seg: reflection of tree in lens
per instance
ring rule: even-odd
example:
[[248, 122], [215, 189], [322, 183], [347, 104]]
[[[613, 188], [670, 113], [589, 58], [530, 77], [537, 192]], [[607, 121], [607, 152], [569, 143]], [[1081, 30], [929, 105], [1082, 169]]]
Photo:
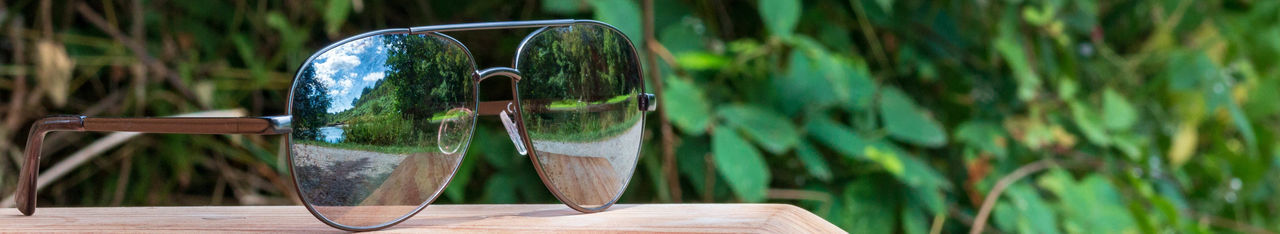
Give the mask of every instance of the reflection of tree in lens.
[[571, 141], [588, 141], [622, 133], [636, 120], [637, 101], [634, 97], [640, 86], [639, 72], [634, 52], [628, 45], [624, 36], [605, 27], [596, 25], [576, 25], [567, 27], [552, 27], [530, 39], [525, 46], [532, 49], [522, 54], [518, 65], [526, 79], [522, 80], [520, 90], [523, 107], [530, 116], [526, 116], [526, 128], [534, 139], [549, 139]]
[[524, 76], [518, 84], [523, 120], [542, 175], [559, 198], [566, 203], [581, 208], [596, 209], [612, 202], [623, 189], [634, 170], [642, 128], [642, 116], [639, 112], [637, 96], [641, 88], [639, 67], [629, 43], [621, 33], [605, 26], [593, 24], [577, 24], [563, 27], [550, 27], [529, 38], [524, 50], [520, 52], [517, 67]]
[[473, 100], [471, 84], [471, 64], [466, 52], [450, 40], [439, 36], [410, 35], [406, 36], [392, 36], [387, 39], [390, 49], [387, 61], [388, 74], [387, 79], [395, 86], [394, 95], [396, 106], [402, 118], [410, 120], [416, 129], [435, 129], [434, 125], [445, 118], [446, 111]]
[[325, 125], [327, 114], [325, 111], [329, 108], [331, 100], [328, 94], [328, 90], [322, 85], [316, 76], [315, 68], [312, 66], [306, 66], [296, 82], [299, 86], [294, 89], [292, 100], [293, 109], [292, 130], [293, 137], [301, 139], [316, 140], [320, 140], [321, 136], [318, 133], [318, 128]]

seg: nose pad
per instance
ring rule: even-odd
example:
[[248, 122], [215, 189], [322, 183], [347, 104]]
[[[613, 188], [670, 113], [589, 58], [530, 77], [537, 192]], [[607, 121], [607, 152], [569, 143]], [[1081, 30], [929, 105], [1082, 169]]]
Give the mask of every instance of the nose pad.
[[524, 145], [521, 137], [517, 130], [518, 130], [517, 125], [512, 121], [512, 117], [509, 115], [515, 111], [514, 106], [514, 102], [510, 102], [512, 103], [508, 103], [506, 110], [501, 111], [499, 115], [506, 130], [515, 147], [520, 155], [527, 155], [527, 151]]
[[455, 154], [462, 148], [463, 143], [467, 141], [468, 137], [467, 133], [468, 127], [472, 126], [474, 117], [474, 112], [466, 108], [454, 108], [445, 114], [449, 117], [442, 120], [438, 127], [437, 134], [437, 145], [440, 152], [447, 154]]

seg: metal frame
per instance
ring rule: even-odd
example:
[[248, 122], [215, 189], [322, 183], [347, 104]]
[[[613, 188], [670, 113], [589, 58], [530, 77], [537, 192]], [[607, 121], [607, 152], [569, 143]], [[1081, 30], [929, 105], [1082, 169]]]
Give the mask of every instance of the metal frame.
[[[541, 20], [453, 24], [376, 30], [349, 37], [331, 44], [314, 53], [299, 67], [299, 71], [325, 52], [352, 41], [378, 35], [399, 34], [439, 36], [450, 40], [462, 47], [470, 60], [473, 72], [473, 94], [478, 115], [496, 115], [513, 102], [517, 107], [515, 123], [519, 130], [521, 144], [528, 149], [534, 149], [524, 124], [518, 85], [522, 77], [518, 67], [520, 55], [525, 52], [527, 44], [531, 38], [545, 31], [547, 27], [586, 24], [600, 25], [624, 35], [618, 28], [598, 21], [563, 19], [559, 20]], [[292, 102], [290, 97], [285, 115], [256, 117], [197, 118], [181, 117], [151, 118], [108, 118], [77, 116], [53, 116], [40, 119], [32, 125], [25, 150], [25, 157], [15, 197], [18, 209], [26, 216], [33, 215], [36, 207], [36, 179], [39, 172], [40, 149], [45, 135], [53, 131], [170, 133], [191, 134], [247, 134], [270, 135], [287, 134], [291, 132]], [[442, 32], [527, 28], [541, 27], [527, 36], [519, 43], [512, 67], [493, 67], [479, 70], [469, 49], [462, 43]], [[292, 150], [288, 151], [290, 171], [293, 178], [295, 191], [309, 212], [326, 224], [339, 229], [351, 231], [371, 231], [393, 226], [420, 212], [437, 198], [456, 173], [457, 166], [439, 190], [413, 211], [389, 222], [368, 227], [354, 227], [335, 223], [318, 212], [301, 194], [294, 168]], [[511, 78], [513, 100], [479, 102], [479, 83], [497, 75]], [[586, 213], [598, 212], [607, 209], [615, 203], [629, 184], [630, 175], [609, 203], [600, 207], [588, 209], [565, 199], [543, 172], [535, 150], [530, 150], [530, 159], [544, 185], [560, 200], [572, 209]], [[635, 98], [639, 99], [640, 111], [653, 111], [656, 106], [656, 99], [652, 94], [644, 93], [644, 82], [640, 81], [639, 86], [642, 93]], [[290, 88], [288, 98], [293, 95], [302, 72], [297, 72]], [[629, 38], [623, 37], [630, 47], [635, 61], [640, 61], [634, 45]], [[470, 145], [475, 129], [473, 124], [465, 145]], [[292, 139], [286, 138], [286, 145], [293, 145]], [[638, 155], [631, 168], [634, 175], [634, 165], [638, 160]], [[643, 128], [644, 114], [639, 121]], [[465, 158], [466, 150], [465, 146], [462, 153]]]

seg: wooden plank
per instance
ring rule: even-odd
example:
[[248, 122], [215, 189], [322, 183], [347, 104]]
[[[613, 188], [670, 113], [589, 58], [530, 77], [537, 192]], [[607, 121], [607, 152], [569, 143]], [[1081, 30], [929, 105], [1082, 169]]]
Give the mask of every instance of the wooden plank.
[[[574, 211], [561, 204], [540, 204], [536, 205], [432, 205], [409, 220], [382, 231], [397, 232], [458, 231], [469, 232], [695, 232], [838, 233], [843, 231], [812, 213], [792, 205], [778, 204], [672, 204], [616, 205], [604, 212], [585, 214]], [[317, 220], [302, 206], [223, 206], [219, 207], [173, 207], [39, 208], [34, 216], [23, 216], [15, 209], [0, 209], [0, 232], [62, 231], [87, 232], [171, 232], [175, 231], [226, 232], [340, 232]]]

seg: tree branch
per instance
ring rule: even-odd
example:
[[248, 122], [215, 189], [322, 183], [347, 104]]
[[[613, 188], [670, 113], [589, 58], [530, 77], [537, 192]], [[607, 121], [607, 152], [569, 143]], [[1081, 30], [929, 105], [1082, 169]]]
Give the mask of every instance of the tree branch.
[[[674, 152], [673, 143], [673, 132], [668, 117], [665, 105], [659, 104], [657, 108], [660, 119], [660, 129], [662, 137], [663, 173], [668, 185], [671, 198], [673, 202], [681, 202], [682, 195]], [[650, 52], [649, 56], [646, 56], [648, 65], [648, 77], [653, 87], [655, 95], [659, 97], [663, 97], [662, 81], [659, 69], [654, 57], [657, 53], [657, 49], [660, 45], [655, 38], [654, 33], [654, 12], [652, 0], [643, 0], [644, 22], [644, 39], [646, 47]]]
[[172, 72], [161, 62], [152, 57], [141, 42], [123, 34], [120, 30], [110, 24], [97, 13], [87, 4], [82, 2], [76, 5], [76, 11], [84, 18], [114, 39], [119, 41], [132, 51], [139, 59], [158, 75], [165, 78], [167, 82], [181, 94], [181, 96], [189, 102], [197, 105], [202, 109], [208, 109], [207, 104], [199, 102], [197, 97], [186, 85], [176, 73]]
[[999, 197], [1006, 188], [1016, 181], [1033, 173], [1046, 169], [1055, 164], [1051, 158], [1046, 158], [1020, 167], [1011, 173], [1000, 178], [990, 192], [986, 195], [969, 234], [977, 234], [982, 232], [986, 225], [986, 222], [990, 215], [991, 211]]

